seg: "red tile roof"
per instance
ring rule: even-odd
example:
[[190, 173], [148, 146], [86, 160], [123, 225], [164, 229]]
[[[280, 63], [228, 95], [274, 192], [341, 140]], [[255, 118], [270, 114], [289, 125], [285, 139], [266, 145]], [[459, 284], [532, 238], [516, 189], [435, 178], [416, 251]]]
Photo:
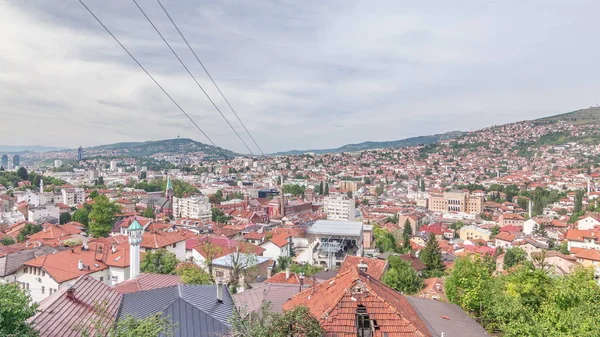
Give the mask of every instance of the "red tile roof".
[[495, 238], [499, 240], [511, 242], [514, 241], [514, 240], [516, 236], [507, 232], [500, 232]]
[[356, 269], [361, 262], [367, 266], [366, 273], [372, 277], [381, 280], [386, 270], [387, 262], [386, 260], [382, 260], [380, 259], [348, 255], [345, 259], [340, 268], [338, 273], [343, 273], [347, 271], [352, 269]]
[[[264, 281], [266, 283], [289, 284], [300, 284], [299, 275], [293, 272], [290, 272], [290, 277], [286, 279], [286, 272], [284, 271], [276, 274]], [[305, 277], [303, 283], [305, 285], [310, 285], [314, 284], [313, 280], [309, 277]]]
[[176, 275], [156, 274], [145, 273], [140, 275], [133, 279], [130, 279], [115, 286], [113, 288], [115, 291], [121, 294], [133, 293], [135, 292], [168, 287], [176, 285], [182, 284], [180, 276]]
[[594, 249], [581, 249], [580, 251], [576, 253], [575, 257], [579, 259], [589, 260], [596, 261], [600, 261], [600, 252]]
[[408, 300], [404, 296], [364, 273], [360, 272], [356, 269], [351, 269], [339, 274], [334, 278], [310, 288], [296, 295], [283, 305], [283, 309], [288, 310], [301, 305], [307, 306], [312, 314], [319, 320], [327, 335], [353, 337], [357, 335], [356, 320], [356, 313], [359, 305], [364, 307], [371, 320], [375, 320], [379, 328], [373, 336], [377, 337], [388, 336], [421, 337], [432, 336], [425, 323], [419, 316]]
[[269, 241], [281, 248], [282, 247], [284, 247], [288, 245], [288, 239], [289, 235], [285, 234], [279, 234], [281, 235], [273, 236]]

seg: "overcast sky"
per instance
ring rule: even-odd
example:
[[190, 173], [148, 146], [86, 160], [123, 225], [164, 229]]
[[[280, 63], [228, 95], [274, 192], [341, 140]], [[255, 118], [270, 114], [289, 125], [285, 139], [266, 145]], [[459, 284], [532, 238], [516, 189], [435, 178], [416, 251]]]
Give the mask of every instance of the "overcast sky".
[[[352, 142], [393, 140], [454, 130], [467, 130], [556, 114], [596, 105], [600, 97], [600, 45], [597, 41], [600, 1], [465, 1], [356, 1], [162, 0], [164, 4], [264, 151], [337, 147]], [[141, 141], [183, 137], [208, 142], [84, 9], [77, 0], [0, 0], [0, 145], [92, 146], [123, 141]], [[218, 145], [241, 153], [247, 151], [130, 0], [86, 0], [89, 6]], [[239, 132], [251, 143], [155, 0], [138, 0], [143, 7]]]

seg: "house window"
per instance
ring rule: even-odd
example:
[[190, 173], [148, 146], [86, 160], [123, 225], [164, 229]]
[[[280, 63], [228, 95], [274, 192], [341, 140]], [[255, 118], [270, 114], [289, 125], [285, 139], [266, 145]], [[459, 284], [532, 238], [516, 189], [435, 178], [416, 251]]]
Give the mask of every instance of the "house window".
[[26, 274], [29, 273], [29, 267], [25, 267], [24, 269], [24, 273]]
[[174, 243], [173, 245], [172, 243], [172, 248], [175, 248], [176, 247], [176, 243]]
[[46, 272], [43, 270], [42, 271], [42, 276], [45, 277], [46, 276]]
[[41, 293], [44, 294], [45, 294], [45, 288], [43, 285], [41, 288]]
[[362, 305], [358, 305], [356, 312], [356, 319], [357, 337], [373, 337], [374, 327], [375, 327], [374, 323], [370, 318], [367, 312], [365, 307]]
[[99, 282], [101, 282], [105, 281], [104, 280], [103, 276], [102, 278], [101, 276], [99, 280], [101, 281]]
[[49, 288], [49, 294], [52, 295], [53, 291], [53, 289], [51, 288]]

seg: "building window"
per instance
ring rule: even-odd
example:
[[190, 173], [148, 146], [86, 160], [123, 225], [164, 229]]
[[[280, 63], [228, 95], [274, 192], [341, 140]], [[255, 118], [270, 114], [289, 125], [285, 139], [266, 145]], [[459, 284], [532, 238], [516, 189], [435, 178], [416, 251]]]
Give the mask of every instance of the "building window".
[[25, 267], [24, 269], [24, 273], [26, 274], [29, 273], [29, 267]]
[[224, 275], [223, 271], [216, 271], [216, 277], [223, 277]]
[[41, 293], [44, 294], [45, 294], [45, 288], [43, 285], [41, 288]]
[[42, 271], [42, 276], [45, 277], [46, 276], [46, 272], [43, 270]]
[[174, 243], [173, 245], [172, 243], [172, 248], [175, 248], [176, 247], [176, 243]]
[[100, 282], [103, 282], [105, 280], [103, 279], [105, 278], [101, 277], [99, 278]]
[[359, 305], [356, 311], [356, 319], [357, 337], [372, 337], [376, 327], [373, 320], [371, 320], [366, 310], [366, 307]]
[[51, 288], [49, 288], [49, 294], [52, 295], [53, 291], [53, 289]]

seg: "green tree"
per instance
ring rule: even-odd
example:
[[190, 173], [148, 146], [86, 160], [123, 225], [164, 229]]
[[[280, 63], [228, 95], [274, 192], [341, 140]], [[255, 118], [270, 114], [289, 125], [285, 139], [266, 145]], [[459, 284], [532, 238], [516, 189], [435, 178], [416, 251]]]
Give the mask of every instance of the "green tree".
[[29, 179], [29, 175], [27, 169], [23, 167], [20, 167], [17, 171], [17, 175], [20, 179], [24, 181]]
[[120, 210], [118, 205], [108, 199], [108, 197], [101, 195], [95, 199], [90, 214], [89, 212], [88, 234], [92, 235], [95, 237], [107, 237], [110, 232], [111, 232], [113, 224], [115, 220], [115, 216]]
[[146, 171], [142, 171], [141, 173], [140, 171], [139, 179], [141, 180], [145, 180], [147, 177], [147, 173]]
[[74, 221], [78, 222], [82, 224], [86, 227], [88, 226], [89, 222], [89, 212], [87, 208], [86, 207], [82, 207], [82, 208], [76, 210], [73, 214], [71, 220]]
[[561, 254], [568, 255], [570, 254], [568, 247], [568, 243], [567, 241], [563, 241], [559, 246], [559, 251]]
[[326, 182], [324, 191], [323, 195], [329, 195], [329, 184], [327, 183]]
[[294, 184], [290, 184], [288, 185], [284, 185], [283, 188], [283, 193], [295, 195], [293, 196], [300, 196], [304, 194], [305, 192], [305, 188], [299, 185]]
[[434, 234], [430, 233], [425, 247], [421, 251], [419, 256], [420, 260], [427, 266], [423, 274], [427, 277], [434, 277], [439, 276], [443, 273], [444, 267], [442, 260], [442, 256], [441, 249]]
[[325, 333], [320, 324], [317, 318], [312, 315], [307, 307], [303, 306], [298, 306], [281, 314], [271, 311], [269, 302], [261, 306], [259, 313], [255, 315], [245, 312], [240, 313], [235, 310], [229, 320], [231, 326], [230, 337], [287, 337], [292, 336], [315, 337], [323, 337]]
[[419, 189], [420, 187], [420, 191], [424, 192], [426, 187], [425, 184], [424, 180], [422, 179], [421, 178]]
[[498, 235], [500, 231], [500, 226], [498, 225], [494, 225], [491, 229], [491, 235], [494, 236]]
[[347, 193], [347, 197], [348, 199], [352, 199], [353, 198], [353, 194], [352, 191], [348, 191]]
[[285, 256], [279, 256], [277, 259], [277, 272], [284, 271], [288, 268], [291, 267], [292, 262], [293, 262], [291, 257]]
[[175, 273], [181, 277], [181, 281], [186, 284], [212, 284], [214, 283], [211, 276], [203, 269], [197, 265], [193, 263], [184, 263], [177, 267]]
[[169, 274], [173, 274], [176, 268], [178, 261], [175, 254], [170, 252], [163, 248], [151, 251], [146, 251], [142, 260], [140, 264], [140, 270], [145, 273]]
[[396, 252], [397, 248], [397, 244], [394, 236], [386, 230], [380, 227], [375, 227], [373, 235], [374, 235], [375, 246], [377, 247], [380, 252]]
[[100, 177], [95, 180], [94, 185], [98, 186], [102, 186], [104, 185], [104, 181], [103, 177]]
[[4, 238], [3, 236], [1, 243], [5, 246], [11, 245], [16, 243], [16, 242], [13, 238], [9, 236], [5, 236]]
[[578, 212], [582, 211], [583, 207], [583, 201], [584, 191], [581, 189], [580, 189], [576, 191], [575, 199], [574, 212], [574, 213], [578, 213]]
[[88, 197], [93, 200], [99, 196], [100, 195], [98, 191], [97, 190], [93, 190], [89, 195]]
[[44, 228], [40, 225], [28, 223], [19, 231], [19, 233], [17, 236], [17, 242], [21, 242], [25, 241], [27, 237], [33, 234], [40, 232], [40, 231]]
[[412, 237], [413, 233], [411, 224], [409, 220], [407, 219], [404, 224], [402, 235], [402, 239], [403, 239], [402, 245], [403, 249], [405, 252], [410, 251], [411, 247], [410, 242], [410, 238]]
[[376, 189], [375, 194], [376, 192], [377, 196], [379, 196], [383, 195], [384, 191], [384, 187], [383, 184], [381, 184], [377, 186]]
[[114, 313], [109, 312], [109, 307], [107, 301], [105, 300], [100, 302], [96, 302], [89, 310], [95, 312], [91, 320], [86, 317], [74, 324], [72, 330], [83, 337], [146, 337], [150, 336], [173, 337], [176, 326], [170, 322], [169, 317], [162, 317], [162, 313], [158, 313], [149, 316], [142, 319], [129, 315], [117, 321], [113, 324], [105, 324], [114, 320]]
[[38, 336], [38, 333], [28, 324], [27, 319], [35, 315], [37, 308], [37, 304], [32, 302], [31, 296], [27, 293], [23, 292], [16, 283], [3, 284], [3, 282], [0, 286], [0, 336], [13, 337], [31, 337]]
[[155, 218], [155, 214], [152, 208], [147, 208], [142, 212], [142, 216], [148, 218], [154, 219]]
[[423, 280], [418, 275], [415, 269], [410, 264], [410, 263], [397, 256], [390, 256], [389, 260], [390, 268], [383, 277], [383, 282], [390, 287], [405, 294], [413, 294], [419, 292], [423, 286]]
[[507, 269], [519, 264], [521, 264], [525, 262], [527, 258], [527, 256], [526, 252], [522, 249], [517, 247], [513, 247], [508, 249], [507, 250], [504, 257], [504, 268]]
[[64, 212], [60, 214], [59, 219], [59, 223], [61, 224], [65, 224], [71, 221], [71, 214], [68, 212]]
[[214, 207], [216, 208], [212, 208], [212, 221], [214, 221], [218, 223], [227, 223], [230, 219], [230, 217], [226, 215], [225, 214], [221, 209]]
[[445, 288], [446, 294], [449, 300], [466, 310], [478, 314], [481, 312], [481, 307], [486, 295], [486, 290], [489, 280], [491, 280], [494, 267], [491, 262], [477, 255], [470, 255], [456, 259], [454, 265], [450, 274], [445, 281]]

